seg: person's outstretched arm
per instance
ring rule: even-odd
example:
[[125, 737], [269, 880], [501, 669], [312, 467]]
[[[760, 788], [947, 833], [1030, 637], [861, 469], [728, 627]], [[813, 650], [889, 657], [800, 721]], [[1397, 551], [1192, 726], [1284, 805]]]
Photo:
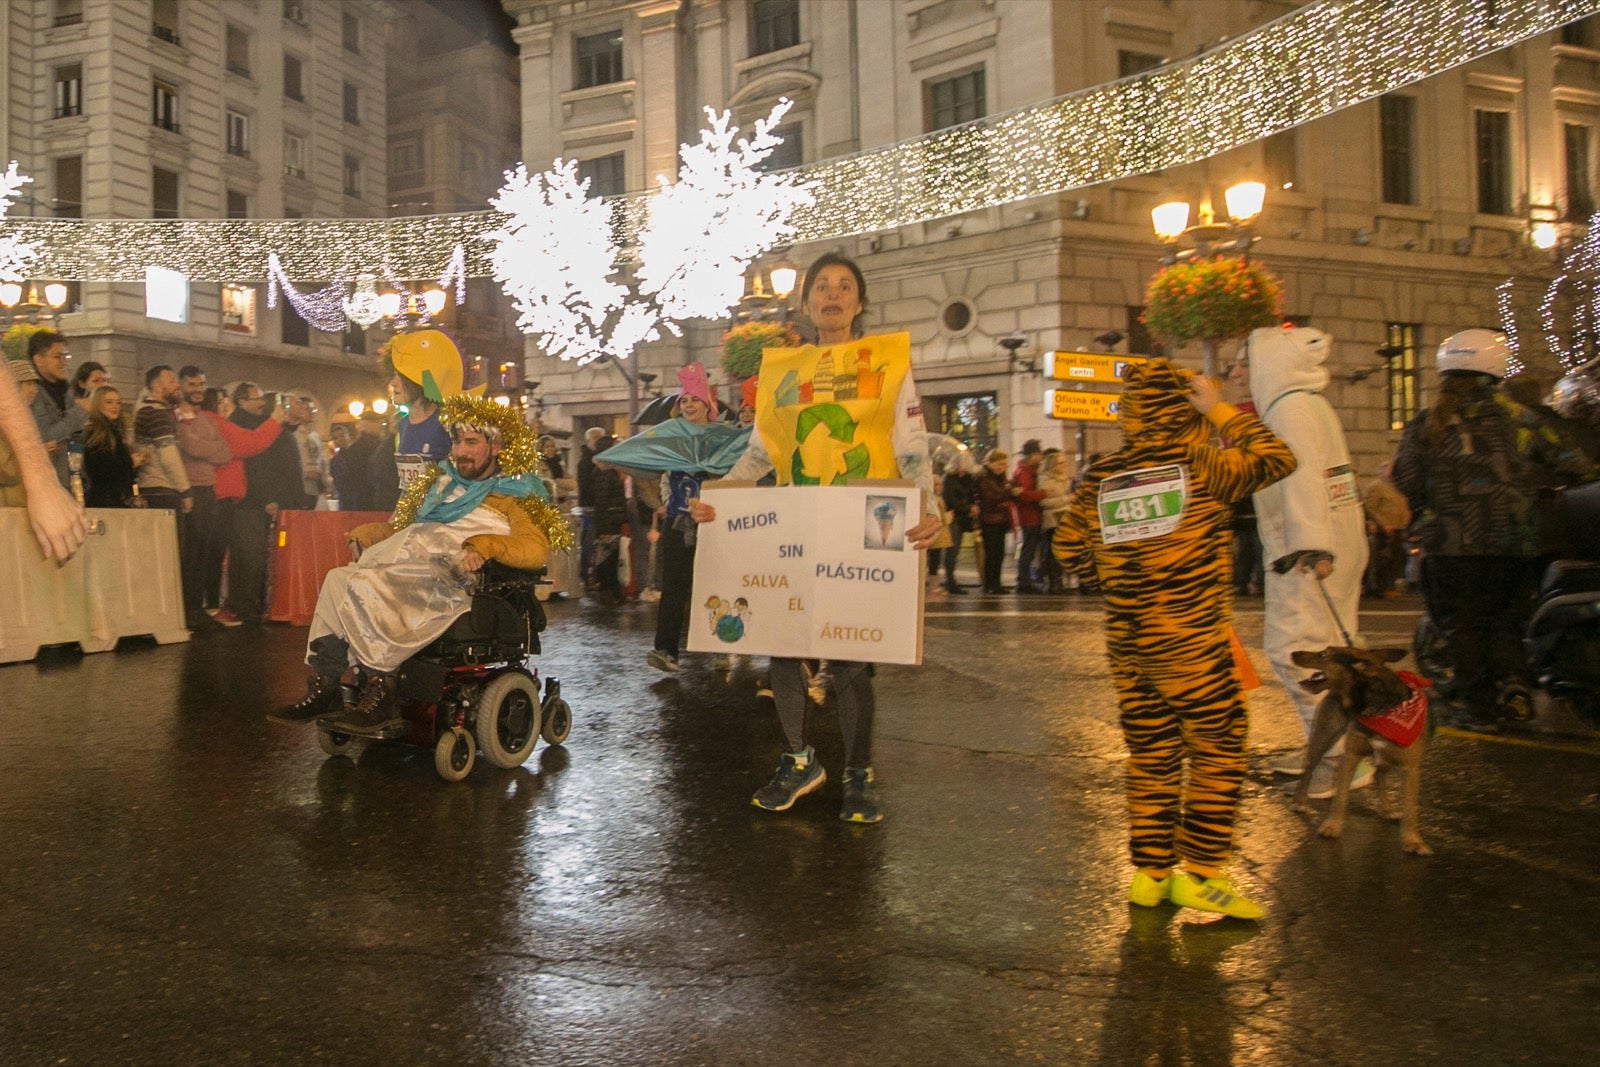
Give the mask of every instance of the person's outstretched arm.
[[26, 494], [30, 524], [44, 555], [60, 564], [66, 563], [82, 545], [87, 533], [83, 512], [72, 497], [61, 485], [39, 435], [34, 418], [9, 374], [0, 374], [0, 430], [16, 456]]

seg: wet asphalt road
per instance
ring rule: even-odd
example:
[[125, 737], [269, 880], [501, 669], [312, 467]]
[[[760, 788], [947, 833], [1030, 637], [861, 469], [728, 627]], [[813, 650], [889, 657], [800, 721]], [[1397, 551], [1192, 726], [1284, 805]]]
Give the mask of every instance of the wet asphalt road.
[[[304, 629], [242, 627], [166, 648], [133, 641], [114, 653], [47, 652], [38, 663], [0, 668], [5, 730], [0, 731], [0, 1064], [1048, 1063], [1571, 1063], [1588, 1060], [1600, 1036], [1600, 741], [1548, 735], [1496, 740], [1442, 733], [1428, 755], [1422, 829], [1437, 854], [1413, 859], [1358, 795], [1344, 839], [1322, 842], [1272, 782], [1266, 758], [1298, 740], [1285, 700], [1270, 685], [1252, 696], [1253, 773], [1242, 812], [1236, 880], [1273, 910], [1260, 926], [1128, 906], [1119, 737], [1093, 599], [966, 598], [929, 604], [926, 667], [881, 670], [877, 765], [889, 819], [870, 829], [837, 821], [839, 748], [831, 714], [814, 716], [830, 785], [782, 816], [747, 806], [778, 755], [781, 735], [747, 668], [725, 679], [694, 658], [671, 680], [645, 667], [653, 608], [555, 604], [540, 668], [561, 677], [576, 723], [564, 749], [541, 747], [522, 770], [478, 769], [456, 786], [436, 778], [430, 751], [378, 745], [351, 759], [323, 757], [311, 730], [267, 724], [262, 712], [299, 695]], [[1363, 618], [1373, 644], [1404, 643], [1415, 613], [1399, 601]], [[1259, 644], [1259, 602], [1240, 605], [1240, 633]]]

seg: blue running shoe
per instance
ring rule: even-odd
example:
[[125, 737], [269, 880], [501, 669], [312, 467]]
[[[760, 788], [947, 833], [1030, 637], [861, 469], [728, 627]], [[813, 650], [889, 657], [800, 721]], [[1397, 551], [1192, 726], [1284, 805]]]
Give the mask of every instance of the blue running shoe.
[[752, 805], [770, 811], [784, 811], [790, 808], [799, 798], [820, 788], [826, 780], [825, 769], [816, 760], [813, 747], [808, 745], [802, 754], [784, 753], [772, 780], [753, 795]]

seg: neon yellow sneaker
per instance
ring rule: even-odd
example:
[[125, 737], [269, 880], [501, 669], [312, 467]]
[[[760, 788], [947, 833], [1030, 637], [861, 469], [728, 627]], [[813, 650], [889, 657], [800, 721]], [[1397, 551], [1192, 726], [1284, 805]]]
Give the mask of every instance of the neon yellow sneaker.
[[1141, 870], [1136, 872], [1128, 893], [1129, 903], [1143, 907], [1155, 907], [1168, 901], [1169, 897], [1169, 888], [1173, 881], [1171, 876], [1158, 880]]
[[1175, 905], [1247, 920], [1260, 920], [1264, 915], [1264, 909], [1241, 896], [1228, 879], [1218, 876], [1203, 880], [1190, 872], [1169, 878], [1168, 898]]

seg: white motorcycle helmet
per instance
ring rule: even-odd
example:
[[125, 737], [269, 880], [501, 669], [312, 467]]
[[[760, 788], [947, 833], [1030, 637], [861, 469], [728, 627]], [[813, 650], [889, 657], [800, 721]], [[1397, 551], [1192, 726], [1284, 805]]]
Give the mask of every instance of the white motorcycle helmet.
[[1504, 334], [1486, 329], [1476, 328], [1457, 332], [1444, 340], [1437, 351], [1436, 364], [1438, 372], [1461, 371], [1481, 373], [1501, 380], [1505, 377], [1511, 352]]

